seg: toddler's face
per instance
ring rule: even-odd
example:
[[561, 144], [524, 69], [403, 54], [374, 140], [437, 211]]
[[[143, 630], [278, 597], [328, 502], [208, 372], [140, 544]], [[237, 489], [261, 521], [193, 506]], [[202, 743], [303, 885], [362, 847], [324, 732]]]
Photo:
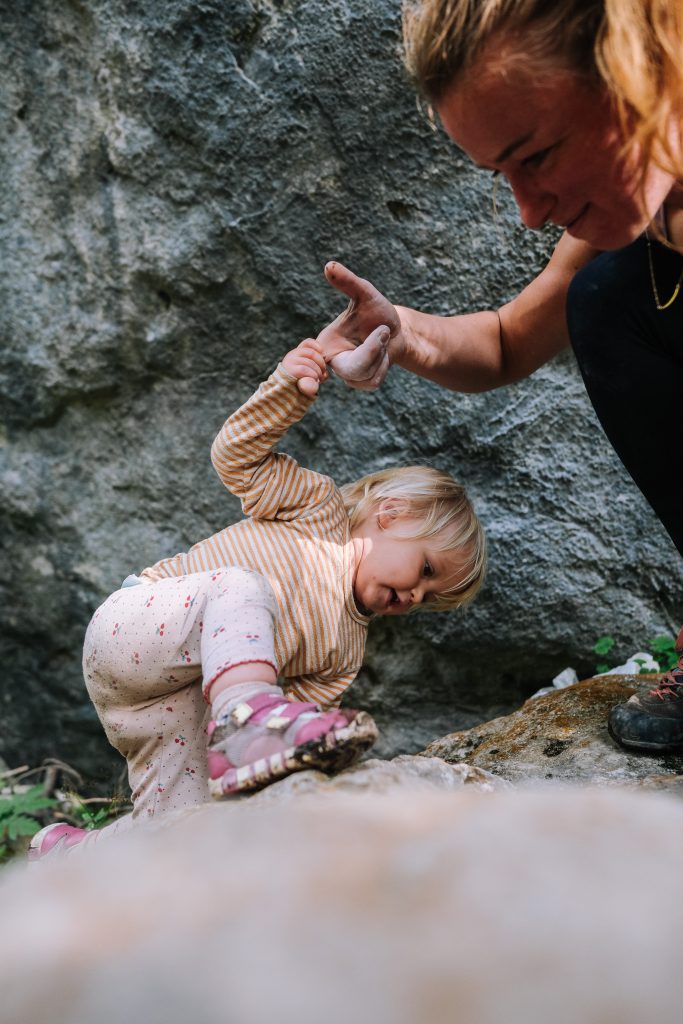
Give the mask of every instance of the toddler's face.
[[414, 536], [417, 526], [415, 520], [404, 513], [399, 514], [382, 511], [377, 515], [370, 516], [352, 530], [356, 560], [353, 583], [354, 598], [361, 612], [383, 615], [405, 614], [414, 606], [429, 601], [431, 596], [456, 586], [465, 576], [469, 568], [466, 553], [461, 549], [439, 550], [439, 535], [420, 539]]

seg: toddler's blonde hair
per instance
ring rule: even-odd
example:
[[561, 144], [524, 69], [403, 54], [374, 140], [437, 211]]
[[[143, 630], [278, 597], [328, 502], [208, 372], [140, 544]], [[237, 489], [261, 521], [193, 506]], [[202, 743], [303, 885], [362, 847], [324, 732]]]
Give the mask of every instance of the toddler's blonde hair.
[[439, 550], [448, 551], [462, 549], [467, 559], [465, 575], [456, 586], [432, 597], [429, 602], [411, 609], [421, 608], [434, 611], [449, 610], [463, 606], [472, 600], [483, 583], [486, 561], [486, 543], [484, 531], [464, 487], [446, 473], [431, 467], [418, 465], [391, 468], [365, 476], [340, 488], [352, 529], [367, 518], [378, 514], [381, 503], [387, 499], [392, 501], [398, 509], [417, 521], [414, 537], [434, 537]]

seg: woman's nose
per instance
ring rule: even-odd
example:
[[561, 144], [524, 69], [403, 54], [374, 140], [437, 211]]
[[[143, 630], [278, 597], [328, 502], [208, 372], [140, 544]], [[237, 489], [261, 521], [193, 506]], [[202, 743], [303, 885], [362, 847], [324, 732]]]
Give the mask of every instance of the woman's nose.
[[507, 176], [520, 212], [521, 219], [524, 225], [533, 230], [541, 228], [549, 220], [555, 205], [555, 197], [550, 193], [538, 185], [534, 179], [523, 172]]

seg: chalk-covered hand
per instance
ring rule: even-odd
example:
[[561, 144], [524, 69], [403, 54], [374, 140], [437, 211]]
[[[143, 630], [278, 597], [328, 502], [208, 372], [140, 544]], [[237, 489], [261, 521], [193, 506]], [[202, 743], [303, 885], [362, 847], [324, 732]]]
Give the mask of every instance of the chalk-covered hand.
[[325, 267], [325, 275], [329, 283], [350, 298], [348, 308], [320, 333], [317, 338], [331, 367], [346, 383], [355, 388], [370, 390], [378, 388], [386, 376], [395, 351], [402, 343], [401, 322], [394, 306], [369, 282], [359, 277], [338, 262], [330, 262]]
[[320, 383], [324, 382], [328, 377], [322, 346], [314, 339], [305, 339], [295, 348], [286, 354], [282, 361], [283, 367], [298, 381], [297, 387], [305, 396], [314, 397], [318, 392]]

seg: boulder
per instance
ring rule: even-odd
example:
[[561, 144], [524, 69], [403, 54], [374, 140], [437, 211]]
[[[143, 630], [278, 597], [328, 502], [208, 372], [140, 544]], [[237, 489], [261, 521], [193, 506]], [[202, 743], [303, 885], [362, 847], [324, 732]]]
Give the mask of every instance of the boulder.
[[[328, 783], [305, 776], [270, 788], [259, 797], [195, 808], [70, 855], [4, 871], [0, 877], [0, 1024], [187, 1024], [268, 1024], [348, 1024], [349, 1020], [379, 1024], [524, 1024], [679, 1023], [683, 998], [679, 945], [683, 881], [679, 862], [683, 838], [683, 804], [665, 794], [542, 785], [535, 789], [515, 789], [485, 777], [464, 786], [474, 769], [420, 759], [378, 769], [368, 765]], [[377, 769], [394, 780], [380, 792], [368, 783]]]
[[651, 688], [657, 676], [610, 675], [590, 679], [527, 701], [516, 711], [465, 731], [454, 732], [429, 744], [424, 753], [429, 757], [439, 757], [450, 763], [480, 768], [515, 783], [552, 779], [570, 782], [593, 783], [603, 786], [625, 785], [664, 789], [683, 796], [683, 756], [667, 754], [656, 755], [624, 749], [612, 739], [607, 728], [607, 718], [611, 707], [626, 700], [639, 688]]

